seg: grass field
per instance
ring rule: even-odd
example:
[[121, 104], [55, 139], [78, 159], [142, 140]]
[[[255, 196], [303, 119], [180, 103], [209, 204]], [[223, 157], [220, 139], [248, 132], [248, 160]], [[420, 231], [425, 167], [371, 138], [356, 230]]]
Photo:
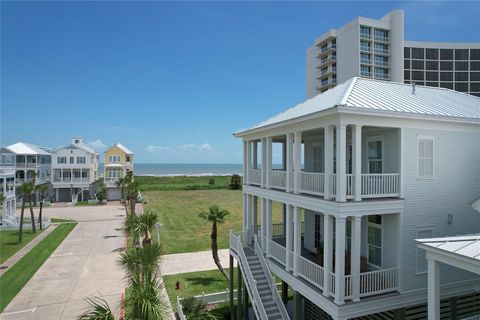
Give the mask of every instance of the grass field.
[[37, 233], [33, 233], [30, 228], [26, 230], [24, 230], [22, 244], [18, 244], [18, 230], [4, 230], [0, 231], [0, 264], [4, 262], [27, 244], [42, 232], [44, 230], [37, 230]]
[[[222, 209], [228, 210], [230, 214], [227, 218], [226, 222], [218, 227], [218, 244], [220, 249], [228, 248], [228, 238], [229, 230], [242, 231], [242, 192], [238, 190], [209, 190], [175, 191], [155, 191], [145, 192], [144, 196], [147, 201], [146, 208], [154, 209], [160, 215], [160, 221], [163, 225], [161, 231], [161, 241], [165, 254], [202, 251], [210, 249], [211, 245], [210, 235], [211, 229], [211, 224], [204, 221], [198, 217], [199, 212], [208, 210], [209, 206], [216, 204]], [[273, 211], [274, 209], [273, 223], [281, 223], [280, 204], [274, 202]]]
[[1, 313], [8, 304], [17, 294], [65, 238], [75, 227], [77, 223], [62, 223], [44, 239], [38, 244], [12, 267], [0, 277], [0, 311]]
[[[231, 176], [208, 176], [190, 177], [186, 176], [166, 177], [137, 176], [136, 176], [135, 179], [139, 182], [141, 191], [170, 190], [203, 190], [224, 189], [228, 189], [228, 185], [230, 184]], [[208, 183], [213, 179], [214, 184]]]

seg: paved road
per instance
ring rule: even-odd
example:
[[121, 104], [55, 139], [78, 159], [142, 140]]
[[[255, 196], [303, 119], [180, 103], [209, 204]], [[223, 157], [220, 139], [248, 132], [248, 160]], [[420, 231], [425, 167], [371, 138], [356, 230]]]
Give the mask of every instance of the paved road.
[[[201, 251], [199, 252], [185, 253], [164, 255], [162, 256], [160, 266], [160, 271], [162, 275], [169, 275], [181, 273], [218, 269], [213, 260], [211, 251]], [[223, 249], [218, 251], [223, 268], [229, 268], [229, 249]]]
[[66, 319], [74, 319], [83, 312], [86, 305], [83, 298], [100, 295], [105, 298], [112, 308], [117, 306], [124, 290], [123, 273], [116, 263], [118, 256], [124, 245], [124, 235], [122, 229], [125, 213], [122, 206], [109, 205], [110, 206], [60, 208], [46, 208], [44, 212], [46, 217], [60, 217], [74, 219], [80, 222], [77, 226], [48, 259], [16, 297], [11, 302], [0, 316], [0, 320], [7, 320], [14, 319], [18, 320], [31, 319], [39, 320]]

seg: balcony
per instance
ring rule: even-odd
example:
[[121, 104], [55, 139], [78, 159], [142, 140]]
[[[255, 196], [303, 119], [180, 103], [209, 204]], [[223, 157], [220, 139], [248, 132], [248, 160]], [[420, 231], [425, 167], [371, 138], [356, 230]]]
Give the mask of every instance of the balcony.
[[17, 162], [16, 164], [16, 168], [37, 168], [37, 163], [29, 163], [21, 162]]
[[376, 47], [375, 46], [374, 52], [380, 54], [388, 55], [389, 53], [389, 52], [388, 48]]
[[380, 42], [389, 42], [389, 37], [379, 35], [375, 35], [374, 40]]
[[375, 61], [375, 65], [380, 66], [389, 66], [389, 64], [388, 60], [384, 61], [386, 60], [378, 60], [376, 59]]
[[362, 39], [369, 40], [371, 39], [371, 34], [369, 33], [361, 32], [360, 34], [360, 38]]
[[368, 65], [372, 64], [372, 60], [370, 59], [361, 58], [361, 64], [370, 64]]
[[374, 77], [377, 79], [389, 80], [390, 79], [388, 74], [380, 73], [375, 73]]
[[367, 52], [371, 52], [371, 46], [361, 46], [360, 49], [362, 51]]

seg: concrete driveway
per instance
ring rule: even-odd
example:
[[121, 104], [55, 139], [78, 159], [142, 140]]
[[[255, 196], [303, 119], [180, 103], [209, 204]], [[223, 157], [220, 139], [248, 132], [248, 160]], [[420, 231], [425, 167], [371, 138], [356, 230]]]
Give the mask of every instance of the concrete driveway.
[[[83, 312], [86, 305], [84, 298], [95, 296], [102, 296], [113, 309], [118, 305], [124, 291], [123, 272], [116, 263], [118, 257], [124, 246], [124, 234], [122, 228], [125, 217], [124, 207], [117, 205], [88, 207], [46, 208], [44, 212], [46, 217], [59, 217], [77, 220], [79, 223], [48, 259], [27, 284], [11, 302], [0, 316], [2, 320], [16, 319], [20, 320], [27, 319], [43, 320], [60, 319], [75, 319]], [[117, 310], [117, 319], [120, 310]]]

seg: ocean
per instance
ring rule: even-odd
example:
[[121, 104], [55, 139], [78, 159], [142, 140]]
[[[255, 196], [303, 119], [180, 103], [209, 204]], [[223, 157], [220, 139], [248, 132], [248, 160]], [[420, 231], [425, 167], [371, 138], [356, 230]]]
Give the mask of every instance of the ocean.
[[[138, 176], [199, 176], [222, 175], [242, 174], [242, 164], [184, 164], [162, 163], [134, 163], [134, 174]], [[100, 164], [99, 171], [103, 174], [103, 164]]]

